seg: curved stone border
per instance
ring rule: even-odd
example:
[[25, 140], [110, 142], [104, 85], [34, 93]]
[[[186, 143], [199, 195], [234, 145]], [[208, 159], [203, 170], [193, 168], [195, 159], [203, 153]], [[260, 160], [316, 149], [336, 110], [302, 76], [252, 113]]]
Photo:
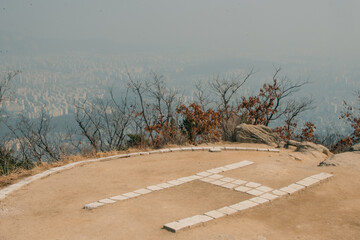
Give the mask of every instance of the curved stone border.
[[211, 152], [217, 152], [223, 150], [248, 151], [273, 152], [281, 152], [277, 149], [259, 148], [235, 147], [231, 147], [215, 146], [213, 147], [190, 147], [168, 148], [145, 152], [138, 152], [111, 156], [93, 159], [85, 160], [68, 164], [63, 166], [59, 167], [52, 168], [43, 172], [26, 178], [17, 183], [5, 188], [0, 191], [0, 200], [5, 199], [7, 195], [36, 180], [43, 178], [52, 174], [58, 172], [68, 169], [83, 163], [88, 163], [101, 161], [110, 160], [118, 158], [128, 158], [128, 157], [144, 155], [165, 153], [183, 151], [205, 151], [207, 150]]

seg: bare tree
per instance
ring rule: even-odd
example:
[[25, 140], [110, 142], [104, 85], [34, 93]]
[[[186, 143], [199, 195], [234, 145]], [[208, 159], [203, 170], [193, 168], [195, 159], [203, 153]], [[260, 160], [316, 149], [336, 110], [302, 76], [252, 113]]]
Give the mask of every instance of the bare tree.
[[11, 95], [10, 90], [11, 81], [19, 74], [22, 72], [20, 71], [14, 71], [8, 73], [4, 76], [2, 76], [2, 78], [0, 81], [0, 104], [4, 101], [9, 99], [10, 95]]

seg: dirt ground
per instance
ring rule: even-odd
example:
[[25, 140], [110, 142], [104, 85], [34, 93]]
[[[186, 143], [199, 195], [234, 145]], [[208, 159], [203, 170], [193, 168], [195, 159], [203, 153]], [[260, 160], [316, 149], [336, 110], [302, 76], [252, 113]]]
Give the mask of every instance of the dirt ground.
[[[85, 164], [36, 181], [13, 193], [0, 202], [0, 240], [34, 239], [38, 240], [89, 239], [184, 239], [235, 240], [245, 239], [254, 240], [277, 239], [360, 239], [360, 154], [350, 153], [342, 156], [352, 160], [336, 166], [316, 167], [323, 160], [308, 154], [295, 153], [290, 150], [281, 149], [280, 153], [259, 152], [225, 151], [214, 153], [203, 151], [159, 154]], [[328, 172], [335, 175], [328, 180], [305, 190], [230, 216], [224, 217], [178, 233], [171, 233], [161, 228], [166, 223], [199, 214], [250, 198], [247, 194], [241, 193], [196, 180], [179, 186], [155, 192], [136, 198], [111, 204], [92, 210], [81, 209], [85, 204], [145, 187], [190, 175], [212, 168], [238, 162], [244, 160], [255, 161], [253, 165], [223, 173], [223, 175], [245, 180], [257, 182], [273, 188], [280, 188], [319, 172]], [[340, 154], [337, 158], [342, 159]], [[298, 157], [296, 161], [294, 155]]]

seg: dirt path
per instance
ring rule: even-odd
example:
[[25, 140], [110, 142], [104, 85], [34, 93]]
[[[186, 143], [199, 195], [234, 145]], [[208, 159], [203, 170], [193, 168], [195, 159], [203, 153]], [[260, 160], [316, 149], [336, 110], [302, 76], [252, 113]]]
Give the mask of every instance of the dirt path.
[[[345, 166], [333, 167], [317, 167], [319, 160], [304, 156], [301, 162], [289, 156], [290, 150], [281, 149], [281, 153], [224, 151], [220, 153], [198, 152], [187, 152], [150, 155], [88, 164], [64, 171], [34, 182], [10, 195], [0, 202], [0, 240], [31, 239], [147, 239], [212, 239], [217, 240], [262, 239], [360, 239], [360, 169]], [[227, 172], [222, 175], [251, 181], [255, 181], [273, 188], [279, 188], [319, 172], [334, 173], [334, 178], [300, 192], [254, 208], [209, 222], [203, 225], [174, 234], [162, 229], [163, 224], [241, 201], [250, 198], [245, 194], [202, 182], [198, 180], [136, 198], [108, 205], [92, 210], [81, 209], [85, 204], [148, 186], [191, 175], [202, 171], [232, 163], [238, 162], [243, 160], [254, 161], [253, 165]]]

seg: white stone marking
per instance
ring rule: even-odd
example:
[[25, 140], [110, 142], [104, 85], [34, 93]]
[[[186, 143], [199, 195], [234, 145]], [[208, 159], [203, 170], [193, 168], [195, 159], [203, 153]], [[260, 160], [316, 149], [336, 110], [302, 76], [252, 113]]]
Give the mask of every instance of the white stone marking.
[[279, 196], [289, 195], [288, 194], [288, 193], [283, 191], [277, 190], [275, 190], [271, 192], [274, 193], [272, 194]]
[[212, 174], [214, 175], [210, 175], [209, 178], [215, 179], [219, 179], [225, 177], [223, 175], [217, 174]]
[[266, 193], [262, 195], [259, 197], [267, 199], [271, 201], [279, 197], [279, 196], [269, 193]]
[[236, 209], [236, 210], [241, 211], [249, 208], [254, 207], [258, 205], [258, 203], [247, 200], [240, 202], [236, 204], [229, 206], [230, 207]]
[[226, 182], [232, 182], [236, 181], [236, 179], [228, 177], [223, 177], [225, 178], [221, 178], [220, 180]]
[[164, 189], [168, 188], [173, 187], [173, 185], [166, 183], [163, 183], [156, 185], [157, 186]]
[[140, 196], [140, 194], [132, 192], [129, 192], [121, 195], [125, 196], [129, 198], [133, 198], [139, 196]]
[[127, 197], [122, 195], [116, 195], [118, 196], [110, 197], [110, 199], [118, 201], [122, 201], [130, 198]]
[[231, 183], [227, 183], [220, 186], [230, 189], [232, 189], [238, 186], [238, 185]]
[[103, 203], [97, 202], [93, 202], [95, 203], [86, 204], [84, 207], [84, 209], [92, 209], [105, 205]]
[[209, 182], [217, 181], [215, 179], [211, 178], [203, 178], [199, 180], [201, 181], [211, 183]]
[[257, 187], [261, 186], [261, 184], [253, 182], [249, 182], [245, 184], [245, 186], [253, 188], [257, 188]]
[[170, 151], [173, 152], [181, 151], [181, 148], [170, 148]]
[[221, 172], [223, 171], [215, 168], [214, 169], [210, 169], [206, 171], [213, 174], [216, 174]]
[[148, 186], [147, 189], [154, 191], [162, 190], [163, 188], [156, 185], [151, 185], [153, 186]]
[[234, 189], [235, 190], [241, 192], [246, 192], [250, 190], [251, 188], [243, 186], [240, 186]]
[[238, 185], [242, 185], [246, 183], [247, 183], [247, 181], [241, 180], [238, 180], [231, 182]]
[[310, 177], [313, 178], [320, 180], [324, 180], [333, 176], [332, 174], [326, 173], [321, 173], [317, 174]]
[[115, 201], [108, 198], [104, 199], [98, 201], [99, 203], [108, 204], [115, 203]]
[[283, 187], [285, 188], [281, 188], [280, 191], [287, 192], [285, 193], [292, 194], [297, 191], [297, 190], [290, 187]]
[[311, 178], [313, 177], [310, 177], [306, 178], [295, 183], [301, 185], [302, 185], [306, 187], [308, 187], [316, 183], [319, 183], [320, 181], [319, 179]]
[[207, 212], [204, 214], [215, 219], [225, 216], [226, 216], [225, 214], [216, 210], [212, 210], [212, 211]]
[[236, 150], [242, 151], [246, 151], [248, 149], [245, 147], [236, 147]]
[[170, 149], [163, 149], [159, 151], [162, 153], [166, 153], [171, 152]]
[[202, 147], [192, 147], [192, 151], [201, 151], [205, 149]]
[[301, 185], [297, 184], [290, 184], [288, 187], [292, 188], [298, 191], [304, 189], [305, 187]]
[[173, 180], [166, 182], [168, 183], [175, 186], [183, 184], [184, 182], [177, 180]]
[[247, 193], [255, 196], [259, 196], [263, 194], [264, 194], [264, 192], [254, 189], [252, 189], [246, 192]]
[[251, 201], [252, 201], [256, 203], [261, 204], [268, 202], [269, 202], [269, 200], [261, 197], [255, 197], [248, 200]]
[[190, 147], [183, 147], [182, 146], [181, 151], [192, 151], [192, 148]]
[[216, 210], [224, 214], [229, 215], [236, 213], [238, 210], [228, 207], [224, 207]]
[[149, 155], [151, 153], [147, 152], [140, 152], [140, 155]]
[[225, 150], [236, 150], [236, 147], [225, 147]]
[[227, 183], [220, 180], [217, 180], [209, 183], [216, 185], [221, 186], [225, 184], [227, 184]]
[[205, 171], [203, 172], [202, 172], [195, 174], [202, 177], [206, 177], [213, 174]]
[[175, 233], [181, 230], [182, 229], [189, 227], [189, 226], [183, 223], [180, 223], [176, 221], [177, 222], [174, 222], [168, 223], [164, 225], [164, 229], [166, 229], [167, 230]]
[[148, 189], [143, 188], [141, 189], [136, 190], [133, 192], [140, 194], [145, 195], [143, 194], [147, 194], [151, 192], [152, 192], [152, 191]]
[[219, 148], [213, 148], [209, 149], [209, 152], [221, 152], [221, 149]]
[[263, 192], [269, 192], [273, 190], [272, 188], [265, 186], [259, 186], [261, 187], [258, 187], [255, 189]]

